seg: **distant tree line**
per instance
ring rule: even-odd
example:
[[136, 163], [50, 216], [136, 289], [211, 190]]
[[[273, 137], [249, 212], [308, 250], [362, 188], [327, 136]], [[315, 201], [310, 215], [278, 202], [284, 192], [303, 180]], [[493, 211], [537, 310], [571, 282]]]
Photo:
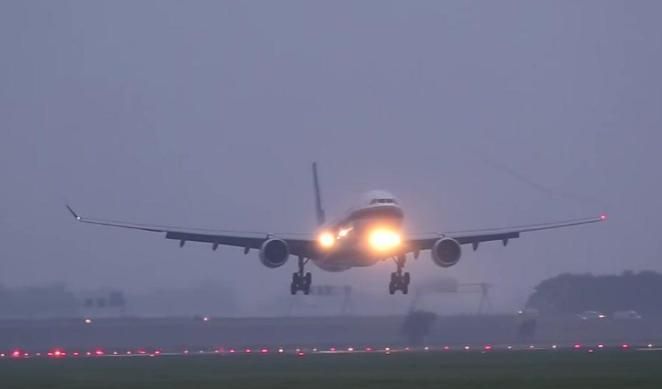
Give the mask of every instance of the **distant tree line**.
[[634, 310], [643, 315], [662, 315], [662, 274], [651, 271], [644, 271], [637, 273], [628, 270], [620, 275], [607, 275], [597, 276], [590, 274], [563, 274], [543, 281], [537, 286], [527, 301], [527, 308], [536, 308], [542, 313], [565, 314], [575, 314], [591, 310], [598, 311], [608, 314], [619, 311]]

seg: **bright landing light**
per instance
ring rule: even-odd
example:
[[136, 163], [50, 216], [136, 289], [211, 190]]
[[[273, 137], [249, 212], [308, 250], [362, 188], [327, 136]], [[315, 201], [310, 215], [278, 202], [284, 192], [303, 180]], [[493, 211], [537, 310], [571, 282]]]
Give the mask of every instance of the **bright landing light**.
[[391, 230], [385, 229], [376, 229], [370, 233], [369, 238], [369, 242], [373, 249], [380, 251], [386, 251], [394, 248], [400, 245], [401, 241], [401, 237], [398, 233]]
[[329, 248], [333, 246], [335, 241], [334, 235], [329, 232], [324, 232], [319, 235], [318, 240], [320, 245], [324, 248]]

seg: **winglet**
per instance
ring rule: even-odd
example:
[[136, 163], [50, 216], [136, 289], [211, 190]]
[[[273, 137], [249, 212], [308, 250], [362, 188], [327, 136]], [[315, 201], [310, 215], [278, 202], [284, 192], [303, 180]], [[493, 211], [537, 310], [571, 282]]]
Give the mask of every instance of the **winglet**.
[[68, 210], [76, 220], [80, 221], [81, 219], [81, 217], [67, 204], [65, 205]]

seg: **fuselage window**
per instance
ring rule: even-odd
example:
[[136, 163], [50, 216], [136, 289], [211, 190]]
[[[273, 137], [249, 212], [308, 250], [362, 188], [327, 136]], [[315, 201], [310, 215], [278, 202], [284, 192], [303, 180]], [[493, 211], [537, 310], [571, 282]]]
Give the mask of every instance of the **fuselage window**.
[[395, 201], [392, 199], [372, 199], [370, 203], [371, 205], [376, 204], [395, 204]]

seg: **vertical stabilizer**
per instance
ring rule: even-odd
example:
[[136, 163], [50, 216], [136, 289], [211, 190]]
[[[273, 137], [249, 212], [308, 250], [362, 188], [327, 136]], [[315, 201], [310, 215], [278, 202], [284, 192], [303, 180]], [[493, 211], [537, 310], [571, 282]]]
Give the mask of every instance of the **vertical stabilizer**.
[[322, 207], [322, 203], [320, 187], [317, 168], [317, 163], [313, 162], [312, 166], [313, 178], [313, 182], [314, 188], [316, 213], [318, 225], [321, 225], [325, 223], [325, 213]]

